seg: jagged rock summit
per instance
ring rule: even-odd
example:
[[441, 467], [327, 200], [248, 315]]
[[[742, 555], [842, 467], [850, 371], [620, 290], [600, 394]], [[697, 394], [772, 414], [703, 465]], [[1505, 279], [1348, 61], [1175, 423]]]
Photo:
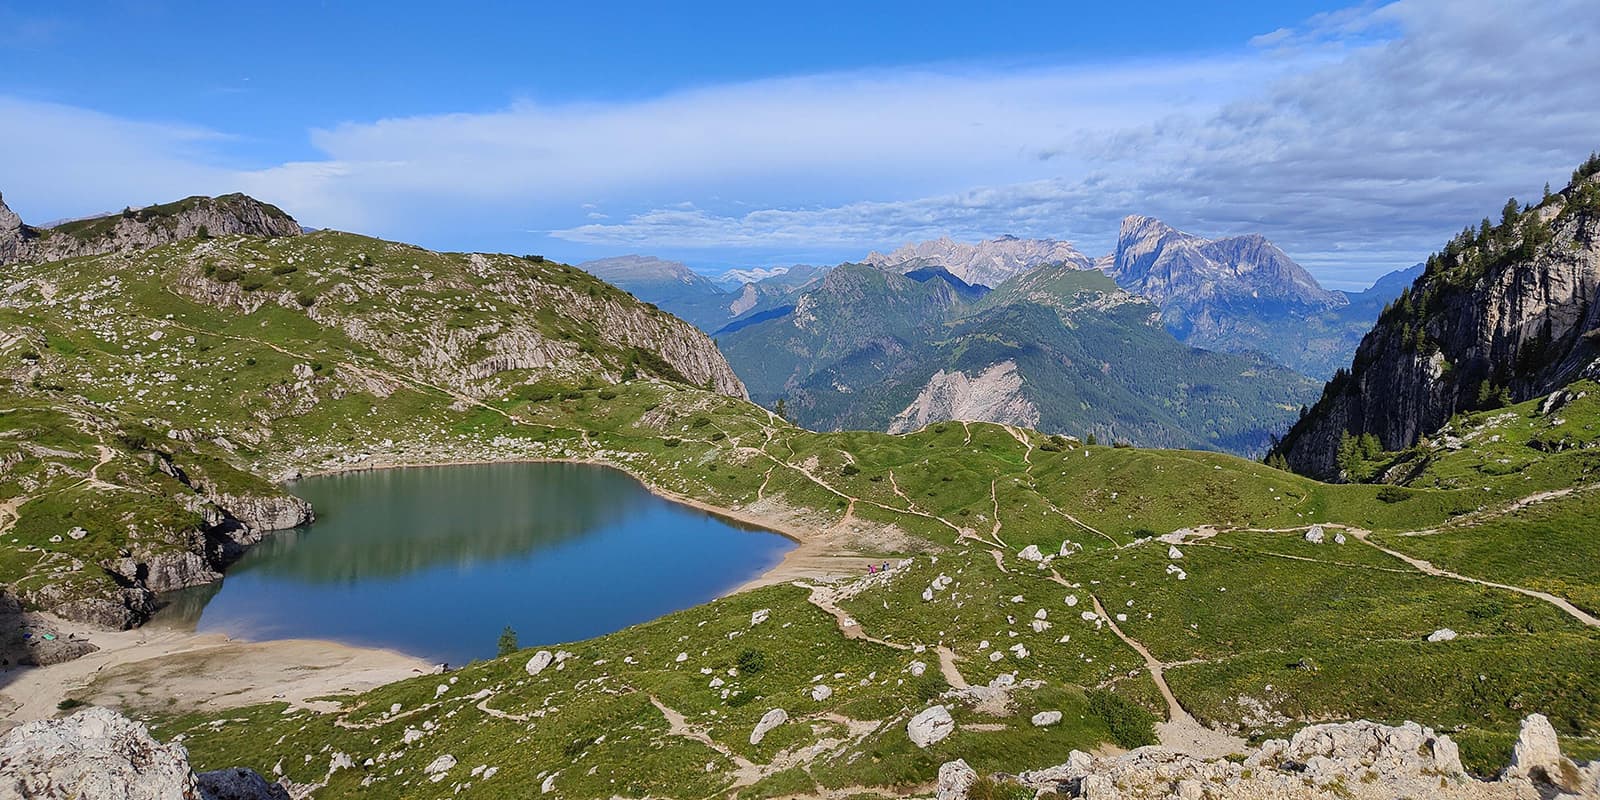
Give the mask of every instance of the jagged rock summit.
[[925, 266], [941, 266], [957, 277], [970, 284], [997, 287], [1008, 279], [1046, 264], [1063, 263], [1078, 269], [1089, 269], [1092, 261], [1068, 242], [1050, 239], [1024, 239], [1013, 236], [1003, 236], [973, 244], [954, 241], [948, 237], [917, 243], [908, 243], [887, 254], [872, 251], [865, 259], [865, 263], [881, 267], [894, 267], [905, 273]]
[[[1275, 304], [1303, 312], [1318, 311], [1348, 304], [1344, 295], [1324, 289], [1306, 270], [1261, 235], [1255, 234], [1212, 240], [1180, 231], [1155, 218], [1133, 215], [1122, 220], [1115, 252], [1099, 264], [1121, 286], [1155, 301], [1169, 318], [1181, 311], [1190, 326], [1204, 325], [1212, 306]], [[1170, 319], [1167, 323], [1183, 338]]]
[[74, 257], [122, 251], [144, 250], [200, 235], [217, 236], [238, 234], [266, 237], [296, 236], [302, 231], [295, 219], [276, 207], [239, 193], [215, 197], [193, 196], [176, 202], [123, 211], [119, 214], [76, 220], [45, 228], [29, 226], [0, 199], [0, 264], [49, 262]]
[[55, 800], [288, 800], [286, 789], [247, 769], [229, 769], [196, 775], [190, 768], [187, 751], [180, 744], [162, 744], [151, 736], [145, 726], [106, 708], [90, 708], [66, 718], [25, 723], [0, 736], [0, 798], [45, 798]]

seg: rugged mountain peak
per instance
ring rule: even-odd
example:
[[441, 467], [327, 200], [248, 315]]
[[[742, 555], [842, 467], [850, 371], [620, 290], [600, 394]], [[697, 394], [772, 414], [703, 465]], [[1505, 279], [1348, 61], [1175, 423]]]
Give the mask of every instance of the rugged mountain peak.
[[40, 230], [23, 224], [18, 216], [0, 202], [0, 263], [43, 262], [122, 251], [138, 251], [197, 236], [245, 235], [267, 237], [294, 236], [302, 233], [299, 224], [282, 209], [238, 193], [215, 197], [195, 196], [171, 203], [126, 210], [118, 214], [71, 221]]
[[972, 244], [957, 242], [947, 237], [919, 243], [908, 243], [887, 254], [874, 252], [865, 259], [866, 263], [886, 268], [907, 265], [903, 271], [934, 265], [941, 266], [967, 283], [995, 287], [1012, 277], [1045, 264], [1066, 263], [1081, 269], [1088, 269], [1093, 263], [1069, 242], [1050, 239], [1024, 239], [1008, 235]]
[[1122, 286], [1151, 298], [1167, 308], [1175, 304], [1183, 310], [1212, 301], [1237, 302], [1246, 304], [1273, 303], [1305, 310], [1318, 310], [1345, 305], [1347, 301], [1343, 295], [1324, 289], [1308, 272], [1259, 233], [1213, 240], [1186, 233], [1152, 217], [1132, 215], [1122, 221], [1115, 253], [1099, 265]]
[[1464, 230], [1431, 258], [1414, 285], [1386, 308], [1357, 350], [1352, 366], [1329, 381], [1317, 405], [1289, 431], [1276, 451], [1296, 471], [1328, 479], [1342, 474], [1339, 455], [1345, 437], [1375, 436], [1385, 450], [1402, 450], [1437, 430], [1457, 412], [1492, 408], [1549, 393], [1581, 377], [1600, 377], [1600, 228], [1600, 159], [1593, 159], [1574, 175], [1574, 183], [1526, 212], [1508, 205], [1499, 224]]
[[0, 195], [0, 237], [19, 231], [22, 226], [22, 221], [20, 217], [6, 205], [2, 195]]

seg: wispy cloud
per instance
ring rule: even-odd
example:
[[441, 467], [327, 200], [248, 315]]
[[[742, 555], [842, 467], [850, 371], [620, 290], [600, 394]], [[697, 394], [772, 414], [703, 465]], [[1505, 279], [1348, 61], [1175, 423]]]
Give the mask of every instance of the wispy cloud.
[[513, 247], [500, 239], [534, 228], [576, 248], [714, 254], [748, 260], [846, 257], [926, 236], [979, 237], [1005, 233], [1075, 239], [1088, 253], [1106, 250], [1122, 214], [1152, 213], [1200, 234], [1263, 232], [1338, 286], [1423, 256], [1449, 232], [1515, 193], [1530, 194], [1600, 143], [1600, 20], [1584, 0], [1561, 0], [1517, 7], [1488, 0], [1403, 0], [1320, 15], [1293, 29], [1264, 32], [1230, 54], [1102, 65], [898, 69], [796, 77], [708, 87], [631, 102], [552, 105], [523, 101], [498, 111], [349, 122], [309, 132], [319, 157], [260, 169], [222, 168], [215, 133], [185, 126], [131, 122], [75, 109], [0, 99], [0, 172], [10, 193], [38, 192], [95, 209], [192, 192], [243, 189], [279, 203], [312, 223], [466, 247]]

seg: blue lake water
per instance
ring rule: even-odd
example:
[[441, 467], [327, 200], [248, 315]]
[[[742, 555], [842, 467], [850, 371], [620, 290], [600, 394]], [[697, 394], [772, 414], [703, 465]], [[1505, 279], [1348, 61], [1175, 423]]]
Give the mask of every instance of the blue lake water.
[[625, 473], [588, 464], [521, 463], [396, 469], [307, 478], [289, 485], [291, 492], [312, 502], [319, 519], [311, 526], [270, 536], [233, 565], [222, 582], [168, 594], [155, 622], [249, 639], [314, 638], [391, 648], [453, 665], [493, 656], [502, 627], [513, 626], [523, 646], [571, 641], [607, 633], [715, 598], [775, 565], [793, 545], [790, 540], [655, 497]]

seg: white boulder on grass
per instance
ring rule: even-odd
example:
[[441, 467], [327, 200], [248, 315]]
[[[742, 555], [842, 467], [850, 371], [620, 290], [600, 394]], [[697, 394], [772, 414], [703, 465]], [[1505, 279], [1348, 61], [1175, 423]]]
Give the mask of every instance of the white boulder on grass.
[[1035, 562], [1041, 562], [1044, 557], [1037, 545], [1030, 544], [1024, 548], [1017, 554], [1020, 559]]
[[537, 675], [549, 666], [554, 660], [554, 654], [546, 650], [541, 650], [536, 652], [527, 664], [525, 668], [527, 673], [531, 676]]
[[816, 685], [811, 688], [810, 693], [811, 697], [814, 701], [821, 702], [830, 698], [833, 694], [833, 690], [828, 685]]
[[1322, 544], [1324, 541], [1324, 531], [1322, 527], [1317, 524], [1308, 529], [1304, 536], [1305, 541], [1314, 544]]
[[918, 748], [925, 748], [945, 739], [954, 731], [955, 723], [947, 708], [942, 705], [934, 705], [917, 714], [908, 721], [906, 729], [909, 738]]
[[770, 609], [760, 609], [752, 613], [750, 624], [752, 627], [760, 624], [766, 621], [770, 616]]
[[1456, 639], [1459, 634], [1451, 628], [1441, 628], [1428, 635], [1426, 640], [1429, 642], [1441, 642], [1450, 641]]
[[776, 708], [765, 713], [754, 728], [749, 738], [749, 744], [758, 745], [769, 731], [788, 721], [788, 714], [784, 709]]
[[1059, 724], [1063, 718], [1063, 714], [1059, 711], [1043, 711], [1032, 716], [1031, 720], [1031, 724], [1036, 727], [1047, 727]]

